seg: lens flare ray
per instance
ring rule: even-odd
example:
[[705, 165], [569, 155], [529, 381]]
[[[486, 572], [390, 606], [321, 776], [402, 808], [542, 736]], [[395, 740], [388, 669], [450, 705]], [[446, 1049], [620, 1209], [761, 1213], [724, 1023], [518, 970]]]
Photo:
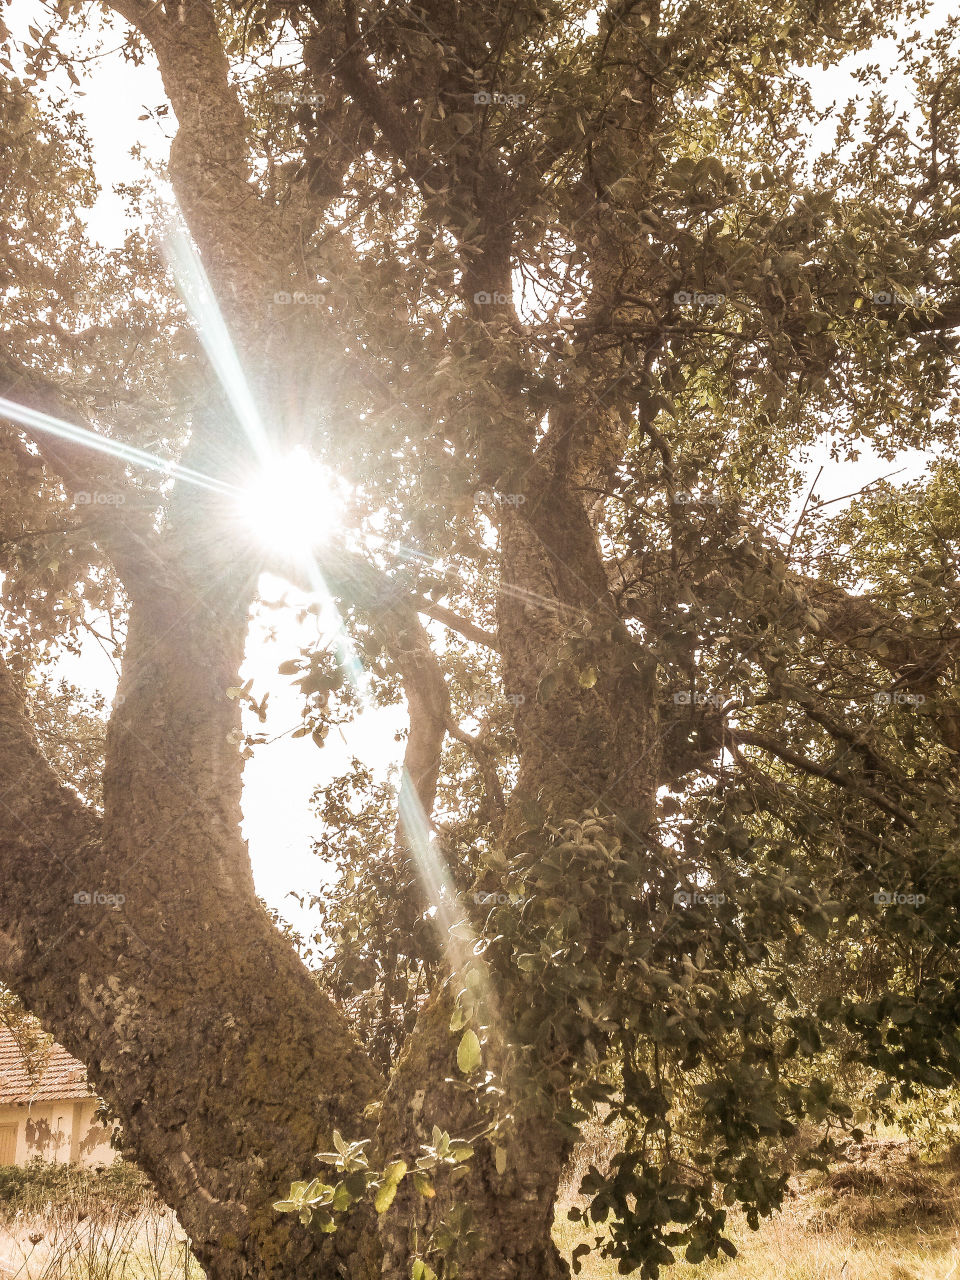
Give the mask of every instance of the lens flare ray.
[[156, 472], [168, 477], [200, 486], [212, 491], [230, 494], [239, 492], [236, 487], [188, 467], [161, 457], [135, 446], [103, 436], [92, 430], [75, 425], [56, 417], [0, 397], [0, 416], [24, 427], [31, 432], [51, 435], [136, 467]]
[[269, 439], [213, 290], [202, 264], [183, 226], [175, 221], [168, 229], [165, 244], [167, 261], [180, 289], [183, 300], [195, 322], [197, 333], [235, 414], [260, 462], [268, 463], [274, 455]]

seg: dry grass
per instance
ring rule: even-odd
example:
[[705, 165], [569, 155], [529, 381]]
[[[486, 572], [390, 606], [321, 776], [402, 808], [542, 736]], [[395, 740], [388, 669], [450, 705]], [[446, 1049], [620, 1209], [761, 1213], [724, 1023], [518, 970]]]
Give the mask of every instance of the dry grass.
[[202, 1280], [201, 1270], [187, 1248], [185, 1237], [173, 1213], [161, 1203], [143, 1175], [119, 1162], [108, 1169], [95, 1171], [36, 1162], [23, 1169], [5, 1169], [0, 1180], [0, 1280]]
[[48, 1212], [29, 1218], [20, 1218], [0, 1228], [0, 1277], [4, 1280], [203, 1280], [199, 1266], [187, 1249], [185, 1239], [172, 1213], [150, 1209], [132, 1216], [104, 1210], [80, 1221], [51, 1206]]
[[[960, 1150], [952, 1151], [935, 1164], [920, 1160], [904, 1141], [880, 1141], [849, 1148], [847, 1160], [827, 1173], [792, 1179], [790, 1197], [782, 1213], [752, 1233], [741, 1220], [731, 1218], [731, 1236], [740, 1251], [738, 1258], [692, 1265], [682, 1261], [663, 1272], [664, 1280], [960, 1280]], [[615, 1262], [588, 1257], [581, 1273], [584, 1280], [611, 1280], [618, 1275]], [[574, 1225], [559, 1218], [555, 1235], [561, 1248], [568, 1254], [582, 1237]]]

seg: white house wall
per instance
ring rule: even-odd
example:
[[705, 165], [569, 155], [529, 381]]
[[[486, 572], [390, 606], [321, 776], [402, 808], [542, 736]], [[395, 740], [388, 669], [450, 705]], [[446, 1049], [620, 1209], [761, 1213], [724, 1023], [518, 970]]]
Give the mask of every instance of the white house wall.
[[111, 1129], [98, 1123], [94, 1118], [98, 1103], [94, 1098], [53, 1102], [38, 1102], [29, 1107], [25, 1104], [0, 1105], [0, 1128], [10, 1124], [17, 1125], [15, 1163], [20, 1166], [37, 1157], [60, 1163], [79, 1163], [88, 1167], [113, 1163], [116, 1153], [109, 1143]]

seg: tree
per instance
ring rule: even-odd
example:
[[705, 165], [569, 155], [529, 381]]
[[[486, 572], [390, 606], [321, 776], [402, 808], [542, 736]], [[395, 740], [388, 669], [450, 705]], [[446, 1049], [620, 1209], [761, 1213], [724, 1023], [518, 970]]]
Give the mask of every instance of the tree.
[[[959, 323], [955, 33], [901, 36], [921, 15], [914, 5], [566, 5], [244, 4], [113, 2], [131, 57], [156, 56], [177, 126], [168, 174], [251, 391], [243, 389], [195, 276], [206, 354], [174, 298], [150, 235], [106, 257], [87, 245], [77, 209], [91, 195], [79, 122], [33, 93], [89, 13], [62, 4], [3, 90], [5, 277], [17, 279], [3, 362], [5, 662], [0, 680], [0, 975], [85, 1064], [210, 1275], [557, 1277], [567, 1272], [550, 1239], [555, 1191], [579, 1124], [592, 1106], [623, 1124], [628, 1139], [612, 1170], [588, 1177], [597, 1246], [651, 1276], [682, 1248], [691, 1261], [724, 1250], [724, 1207], [740, 1202], [754, 1222], [783, 1196], [772, 1149], [805, 1116], [830, 1128], [851, 1123], [840, 1079], [821, 1074], [832, 1044], [908, 1090], [957, 1078], [956, 601], [955, 326]], [[344, 946], [316, 983], [257, 901], [238, 821], [242, 762], [238, 671], [261, 569], [302, 579], [310, 564], [269, 560], [238, 531], [230, 491], [270, 453], [303, 445], [356, 486], [350, 542], [318, 549], [316, 565], [383, 700], [404, 696], [410, 719], [396, 828], [364, 820], [361, 842], [335, 846], [344, 877], [327, 908]], [[43, 745], [64, 703], [24, 695], [39, 660], [99, 612], [117, 621], [123, 668], [103, 747], [102, 790], [65, 785]], [[916, 122], [898, 116], [869, 69], [870, 106], [841, 113], [835, 151], [812, 157], [805, 126], [816, 117], [802, 69], [866, 47], [893, 36], [920, 105]], [[800, 519], [785, 527], [802, 449], [829, 436], [837, 458], [929, 448], [932, 472], [907, 490], [874, 485], [838, 517], [809, 494]], [[180, 460], [176, 481], [48, 434], [23, 406]], [[332, 706], [349, 711], [358, 694], [322, 652], [293, 659], [318, 743]], [[814, 963], [851, 975], [849, 987], [809, 992], [797, 976]], [[883, 990], [857, 988], [857, 963], [878, 946]], [[324, 804], [349, 833], [357, 812], [332, 794]], [[462, 727], [495, 680], [478, 732]]]

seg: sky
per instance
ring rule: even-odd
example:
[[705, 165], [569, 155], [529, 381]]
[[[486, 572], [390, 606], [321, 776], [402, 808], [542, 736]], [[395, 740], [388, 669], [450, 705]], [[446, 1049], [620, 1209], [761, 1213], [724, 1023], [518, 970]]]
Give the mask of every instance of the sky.
[[[401, 760], [403, 745], [395, 739], [405, 722], [403, 708], [381, 708], [365, 711], [346, 731], [332, 730], [321, 750], [308, 737], [293, 741], [288, 732], [299, 723], [296, 693], [290, 679], [276, 675], [280, 662], [296, 655], [315, 619], [298, 628], [294, 610], [264, 612], [253, 621], [243, 677], [255, 679], [257, 692], [270, 691], [268, 722], [263, 727], [250, 718], [250, 728], [277, 739], [256, 751], [244, 770], [244, 824], [258, 893], [299, 931], [311, 933], [312, 916], [289, 896], [291, 890], [307, 895], [323, 891], [325, 864], [310, 850], [317, 823], [308, 806], [311, 793], [345, 770], [353, 753], [382, 775]], [[109, 248], [121, 244], [127, 227], [127, 209], [114, 187], [141, 177], [148, 162], [164, 163], [176, 121], [153, 114], [166, 99], [156, 64], [149, 52], [141, 66], [133, 66], [115, 52], [79, 68], [80, 87], [69, 94], [83, 116], [94, 147], [94, 166], [102, 193], [85, 216], [91, 236]], [[829, 444], [826, 440], [813, 451], [806, 465], [811, 483], [822, 466], [815, 493], [823, 502], [846, 494], [894, 469], [866, 451], [856, 463], [835, 464], [829, 459]], [[895, 62], [893, 42], [879, 42], [873, 49], [826, 71], [816, 68], [807, 72], [818, 108], [858, 95], [860, 88], [852, 78], [853, 69], [868, 62]], [[63, 675], [84, 687], [100, 687], [110, 698], [116, 676], [102, 652], [89, 645], [80, 660], [64, 660]], [[36, 0], [14, 0], [4, 17], [14, 34], [23, 35], [37, 13]], [[885, 89], [909, 110], [910, 100], [906, 83], [892, 74]], [[921, 473], [927, 459], [913, 453], [900, 459], [904, 478]], [[811, 130], [813, 146], [823, 149], [832, 146], [832, 129]], [[944, 21], [950, 12], [949, 0], [938, 0], [932, 10], [930, 25]], [[276, 598], [286, 587], [277, 580], [265, 580], [261, 587], [265, 598]], [[105, 49], [117, 49], [121, 37], [107, 35]]]

